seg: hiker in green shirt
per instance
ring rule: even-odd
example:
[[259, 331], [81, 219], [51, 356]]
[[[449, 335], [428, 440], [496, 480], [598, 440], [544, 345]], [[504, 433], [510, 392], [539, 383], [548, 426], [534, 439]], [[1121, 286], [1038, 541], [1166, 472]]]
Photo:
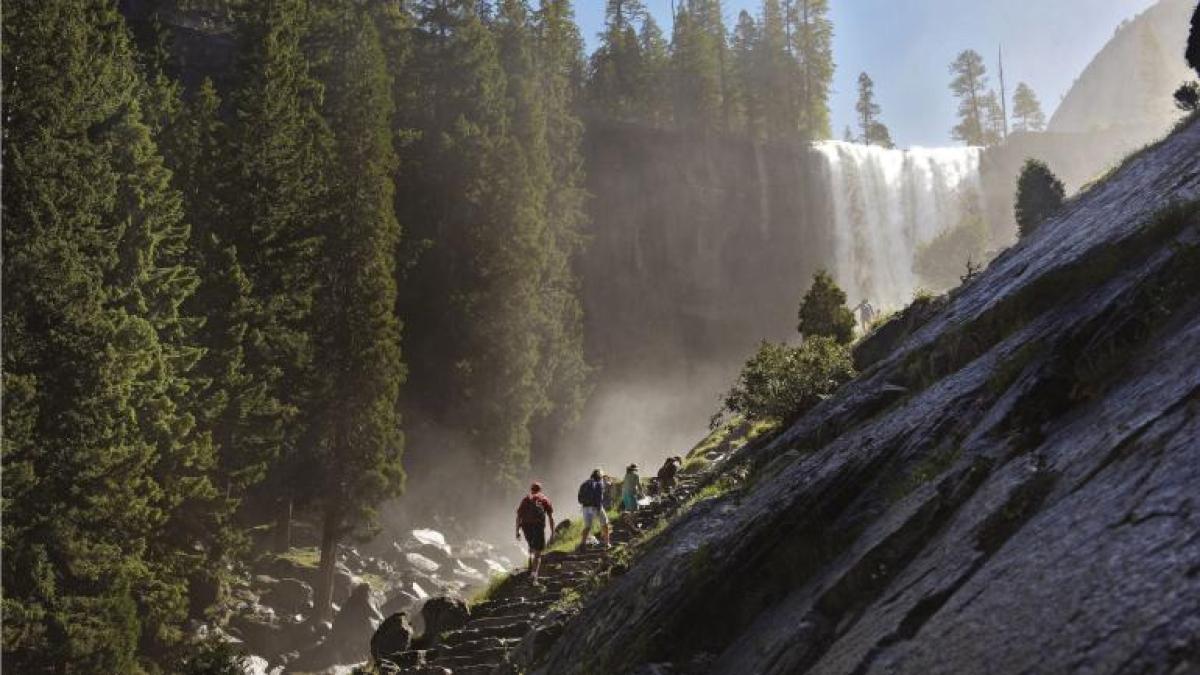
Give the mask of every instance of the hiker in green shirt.
[[636, 464], [632, 464], [628, 466], [622, 485], [622, 503], [623, 511], [627, 514], [627, 518], [632, 522], [632, 514], [638, 509], [638, 500], [643, 494], [640, 478], [637, 472], [638, 468]]

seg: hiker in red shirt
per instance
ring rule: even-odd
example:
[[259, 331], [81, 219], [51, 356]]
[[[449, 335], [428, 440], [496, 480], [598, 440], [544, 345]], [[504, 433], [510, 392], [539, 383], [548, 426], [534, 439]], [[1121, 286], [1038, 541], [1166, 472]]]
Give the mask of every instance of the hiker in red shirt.
[[545, 530], [546, 520], [548, 519], [551, 532], [551, 539], [553, 539], [554, 524], [552, 503], [542, 493], [542, 486], [537, 481], [530, 486], [530, 493], [523, 498], [518, 506], [516, 521], [518, 541], [523, 533], [529, 548], [529, 570], [533, 584], [537, 583], [542, 553], [546, 545]]

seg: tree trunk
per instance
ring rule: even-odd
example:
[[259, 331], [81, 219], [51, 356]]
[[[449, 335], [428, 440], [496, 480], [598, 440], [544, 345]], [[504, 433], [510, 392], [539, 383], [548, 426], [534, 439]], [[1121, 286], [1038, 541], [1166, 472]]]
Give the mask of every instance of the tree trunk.
[[336, 553], [338, 522], [339, 518], [336, 507], [330, 506], [326, 508], [322, 532], [318, 577], [315, 595], [314, 620], [318, 622], [326, 621], [331, 619], [333, 584], [336, 561]]
[[274, 534], [273, 550], [277, 553], [286, 553], [290, 547], [290, 528], [292, 516], [293, 504], [291, 497], [279, 499]]

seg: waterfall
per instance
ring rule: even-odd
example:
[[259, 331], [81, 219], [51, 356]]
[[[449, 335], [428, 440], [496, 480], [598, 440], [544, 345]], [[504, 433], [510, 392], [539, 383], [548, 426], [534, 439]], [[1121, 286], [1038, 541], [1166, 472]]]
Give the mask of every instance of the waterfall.
[[962, 223], [968, 212], [979, 212], [982, 196], [979, 172], [981, 148], [948, 148], [896, 150], [830, 140], [813, 146], [822, 159], [833, 227], [834, 257], [830, 272], [847, 294], [850, 307], [867, 298], [876, 308], [898, 309], [911, 301], [914, 291], [921, 285], [914, 268], [918, 247]]

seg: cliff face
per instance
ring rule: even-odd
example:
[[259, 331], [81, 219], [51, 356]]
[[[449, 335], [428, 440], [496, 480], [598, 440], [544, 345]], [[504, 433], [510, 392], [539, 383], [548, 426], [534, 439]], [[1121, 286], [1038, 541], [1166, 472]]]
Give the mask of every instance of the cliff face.
[[626, 672], [653, 663], [691, 664], [695, 672], [750, 673], [1194, 672], [1200, 663], [1200, 296], [1200, 122], [1195, 122], [1139, 156], [1001, 256], [890, 352], [767, 444], [752, 445], [730, 460], [730, 470], [749, 469], [744, 486], [696, 505], [659, 535], [635, 565], [604, 588], [571, 620], [540, 667], [545, 673]]
[[763, 147], [739, 139], [705, 136], [589, 119], [585, 144], [587, 187], [592, 196], [589, 247], [580, 261], [587, 321], [586, 334], [594, 359], [614, 371], [673, 368], [692, 363], [744, 357], [762, 337], [785, 337], [794, 331], [794, 310], [819, 261], [831, 259], [832, 236], [825, 221], [825, 195], [817, 161], [803, 144]]

